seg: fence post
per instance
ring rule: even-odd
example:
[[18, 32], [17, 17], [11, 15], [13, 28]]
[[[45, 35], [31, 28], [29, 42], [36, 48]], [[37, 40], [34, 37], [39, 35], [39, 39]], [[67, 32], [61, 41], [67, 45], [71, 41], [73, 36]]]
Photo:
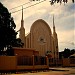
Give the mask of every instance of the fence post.
[[16, 72], [14, 73], [18, 74], [18, 68], [17, 70], [18, 62], [18, 58], [17, 53], [15, 57], [16, 59]]
[[34, 55], [32, 55], [32, 57], [33, 69], [34, 71], [34, 64], [35, 66], [34, 59]]
[[47, 55], [46, 57], [46, 64], [48, 67], [49, 69], [49, 61]]

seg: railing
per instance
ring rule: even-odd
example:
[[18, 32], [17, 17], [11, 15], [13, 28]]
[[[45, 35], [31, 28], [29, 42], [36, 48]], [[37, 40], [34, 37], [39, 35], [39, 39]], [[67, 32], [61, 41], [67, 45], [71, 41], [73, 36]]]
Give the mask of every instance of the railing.
[[[17, 59], [17, 65], [20, 66], [25, 66], [23, 65], [27, 66], [38, 65], [47, 65], [47, 62], [46, 57], [38, 56], [30, 56], [32, 57], [28, 56], [18, 56]], [[66, 60], [64, 57], [63, 61], [61, 58], [60, 60], [56, 59], [51, 59], [51, 57], [48, 61], [50, 66], [55, 65], [55, 66], [58, 65], [71, 66], [69, 65], [74, 64], [75, 66], [75, 58], [68, 58], [70, 59], [66, 58]], [[66, 65], [66, 63], [67, 63], [67, 64]]]
[[33, 65], [33, 59], [34, 61], [34, 65], [46, 65], [46, 57], [38, 56], [33, 56], [35, 57], [31, 56], [32, 57], [28, 56], [17, 56], [17, 64], [18, 66], [29, 65]]
[[32, 58], [33, 57], [27, 56], [18, 56], [17, 59], [17, 65], [21, 66], [26, 65], [33, 65]]
[[70, 64], [75, 64], [75, 58], [70, 58]]
[[34, 56], [34, 64], [37, 65], [46, 65], [46, 57], [38, 56]]
[[26, 70], [32, 70], [45, 69], [49, 69], [48, 61], [48, 57], [47, 56], [45, 57], [37, 56], [31, 55], [33, 56], [0, 56], [0, 74], [2, 72], [6, 72], [7, 70], [7, 72], [11, 71], [9, 72], [13, 71]]
[[57, 58], [49, 58], [49, 65], [52, 66], [57, 66], [62, 64], [62, 60], [61, 60]]

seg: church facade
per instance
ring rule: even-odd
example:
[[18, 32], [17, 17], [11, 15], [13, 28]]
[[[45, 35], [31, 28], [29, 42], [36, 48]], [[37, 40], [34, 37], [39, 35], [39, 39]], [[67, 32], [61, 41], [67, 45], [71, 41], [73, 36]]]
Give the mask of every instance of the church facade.
[[26, 37], [25, 34], [24, 22], [23, 17], [23, 8], [22, 11], [22, 16], [21, 25], [20, 32], [19, 36], [22, 41], [24, 44], [23, 48], [31, 48], [37, 50], [35, 51], [39, 51], [39, 55], [42, 56], [50, 55], [52, 59], [53, 58], [59, 58], [58, 47], [58, 39], [57, 34], [55, 28], [54, 19], [54, 15], [53, 18], [53, 35], [49, 26], [44, 20], [40, 19], [36, 20], [32, 25], [30, 29], [30, 32]]

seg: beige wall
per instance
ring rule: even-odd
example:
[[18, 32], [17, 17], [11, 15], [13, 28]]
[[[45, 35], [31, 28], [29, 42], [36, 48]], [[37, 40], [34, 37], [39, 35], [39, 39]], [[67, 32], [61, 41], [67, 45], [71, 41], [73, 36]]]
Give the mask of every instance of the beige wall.
[[26, 37], [26, 48], [31, 48], [30, 39], [30, 32]]
[[[30, 34], [31, 32], [31, 48], [33, 48], [37, 50], [38, 52], [39, 50], [39, 54], [43, 56], [45, 55], [48, 50], [52, 50], [52, 40], [51, 39], [52, 35], [51, 30], [47, 23], [41, 19], [36, 21], [32, 24]], [[43, 40], [44, 41], [40, 41], [41, 37]]]
[[22, 27], [20, 28], [20, 32], [19, 36], [20, 38], [24, 44], [23, 48], [24, 46], [24, 49], [26, 45], [25, 40], [25, 31], [24, 27]]
[[[52, 56], [52, 58], [59, 58], [58, 55], [59, 57], [58, 51], [58, 47], [56, 50], [56, 46], [58, 46], [58, 42], [57, 33], [55, 33], [57, 32], [53, 33], [53, 36], [51, 30], [49, 26], [44, 20], [40, 19], [37, 20], [33, 23], [31, 27], [30, 32], [25, 38], [25, 43], [24, 41], [25, 47], [23, 48], [31, 48], [36, 50], [39, 51], [39, 55], [45, 56], [43, 55], [45, 55], [47, 51], [51, 51], [51, 53], [50, 53]], [[25, 33], [23, 28], [20, 32], [21, 35], [20, 36], [22, 37], [23, 40], [24, 38], [23, 39], [24, 35], [23, 33]], [[41, 36], [44, 40], [42, 43], [40, 40]], [[54, 53], [55, 51], [55, 55]], [[21, 34], [21, 33], [22, 33], [23, 34]]]
[[55, 32], [53, 32], [53, 36], [54, 48], [55, 55], [54, 56], [55, 58], [59, 58], [59, 54], [58, 47], [58, 40], [57, 33]]

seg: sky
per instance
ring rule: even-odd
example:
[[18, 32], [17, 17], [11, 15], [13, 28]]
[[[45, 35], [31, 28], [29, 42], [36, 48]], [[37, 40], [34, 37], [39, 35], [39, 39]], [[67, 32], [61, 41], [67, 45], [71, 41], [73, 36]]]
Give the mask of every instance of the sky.
[[[30, 3], [30, 0], [0, 0], [0, 1], [9, 11], [14, 19], [16, 26], [16, 31], [17, 31], [19, 30], [21, 25], [21, 21], [22, 13], [21, 13], [22, 11], [14, 12], [20, 9], [22, 9], [22, 5], [21, 7], [20, 5], [24, 4], [26, 5], [23, 5], [23, 8], [27, 8], [22, 12], [24, 12], [24, 22], [25, 32], [27, 35], [30, 31], [31, 26], [36, 20], [41, 19], [42, 19], [46, 22], [47, 22], [50, 27], [52, 32], [53, 32], [53, 15], [54, 13], [55, 23], [56, 30], [58, 37], [59, 51], [63, 51], [65, 49], [63, 48], [75, 49], [75, 4], [74, 2], [73, 4], [71, 0], [68, 0], [68, 3], [64, 5], [64, 3], [61, 4], [61, 5], [58, 3], [53, 4], [55, 5], [50, 5], [49, 0], [47, 0], [43, 2], [41, 2], [42, 1], [44, 0], [40, 0], [40, 1], [41, 3], [38, 4], [34, 6], [28, 8], [27, 7], [35, 4], [39, 2], [39, 1], [35, 1], [36, 2], [31, 1]], [[19, 6], [18, 8], [12, 9], [12, 8], [16, 7]]]

